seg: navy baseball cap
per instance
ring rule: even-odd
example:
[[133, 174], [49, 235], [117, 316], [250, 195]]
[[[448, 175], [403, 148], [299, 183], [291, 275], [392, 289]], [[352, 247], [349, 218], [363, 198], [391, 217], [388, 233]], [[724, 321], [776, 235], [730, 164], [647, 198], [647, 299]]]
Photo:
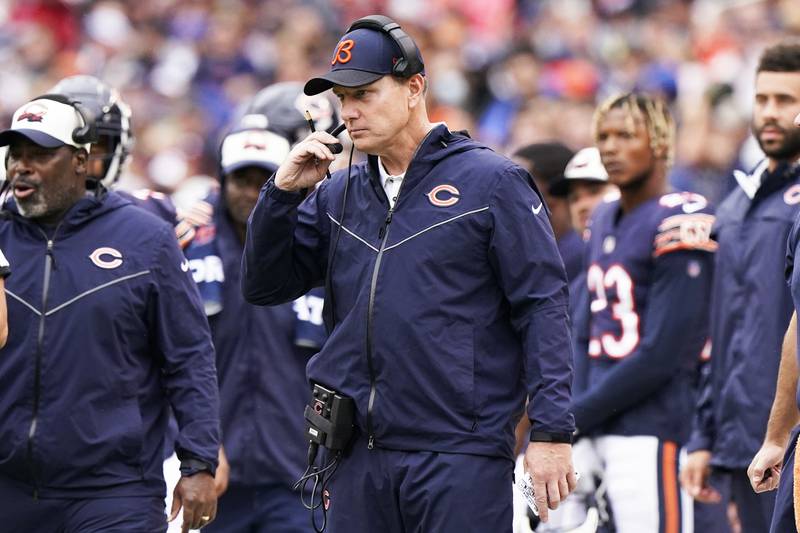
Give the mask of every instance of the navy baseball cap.
[[[334, 51], [331, 62], [331, 69], [326, 75], [309, 80], [304, 87], [304, 93], [309, 96], [321, 93], [337, 85], [345, 87], [356, 87], [372, 83], [384, 76], [392, 74], [395, 63], [404, 57], [397, 43], [386, 32], [365, 28], [358, 28], [344, 35], [339, 41]], [[419, 49], [415, 47], [421, 68], [418, 72], [424, 75], [424, 67]]]

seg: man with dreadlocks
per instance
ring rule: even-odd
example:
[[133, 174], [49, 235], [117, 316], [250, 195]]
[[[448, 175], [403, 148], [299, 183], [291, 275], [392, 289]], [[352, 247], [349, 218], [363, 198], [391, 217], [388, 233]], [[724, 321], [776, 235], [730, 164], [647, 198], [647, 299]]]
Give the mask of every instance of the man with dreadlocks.
[[590, 294], [583, 331], [577, 333], [579, 348], [587, 351], [589, 362], [587, 388], [575, 399], [573, 407], [579, 437], [589, 438], [596, 465], [575, 465], [587, 476], [603, 478], [617, 532], [684, 532], [693, 530], [691, 499], [678, 486], [678, 457], [691, 429], [690, 420], [693, 409], [693, 389], [699, 357], [707, 338], [707, 321], [713, 258], [716, 243], [709, 238], [713, 220], [704, 197], [693, 193], [668, 191], [667, 173], [674, 154], [674, 125], [665, 103], [642, 94], [627, 94], [610, 98], [596, 109], [593, 134], [610, 182], [620, 188], [621, 197], [598, 205], [589, 227], [587, 286]]
[[[778, 461], [788, 441], [793, 422], [766, 427], [772, 401], [775, 396], [782, 341], [792, 313], [791, 293], [784, 280], [787, 239], [800, 206], [800, 134], [791, 123], [800, 110], [800, 44], [778, 44], [764, 51], [757, 69], [752, 124], [753, 134], [767, 157], [750, 176], [737, 172], [738, 187], [719, 205], [714, 231], [719, 248], [716, 258], [711, 314], [711, 337], [713, 342], [710, 379], [700, 405], [697, 427], [687, 448], [690, 452], [682, 477], [690, 493], [698, 500], [735, 501], [743, 531], [763, 532], [769, 529], [775, 498], [775, 492], [752, 493], [745, 470], [763, 442], [778, 446]], [[753, 471], [752, 484], [767, 489], [771, 484], [762, 465]]]

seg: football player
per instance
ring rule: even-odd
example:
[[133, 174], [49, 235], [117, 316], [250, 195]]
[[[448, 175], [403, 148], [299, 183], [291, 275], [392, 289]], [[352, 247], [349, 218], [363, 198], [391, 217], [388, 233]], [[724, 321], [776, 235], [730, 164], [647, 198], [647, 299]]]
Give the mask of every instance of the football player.
[[674, 151], [674, 124], [665, 103], [642, 94], [626, 94], [609, 98], [597, 108], [594, 119], [594, 137], [610, 182], [620, 189], [620, 199], [605, 201], [596, 208], [589, 226], [586, 284], [589, 294], [577, 342], [588, 358], [585, 389], [576, 396], [573, 407], [579, 437], [588, 438], [597, 464], [582, 466], [585, 470], [599, 473], [605, 482], [617, 532], [685, 532], [693, 530], [692, 501], [677, 483], [680, 451], [689, 436], [698, 358], [707, 339], [707, 319], [715, 242], [709, 237], [714, 218], [703, 196], [685, 192], [669, 192], [667, 178]]
[[330, 100], [326, 96], [305, 97], [300, 83], [278, 83], [259, 92], [223, 140], [220, 152], [220, 190], [206, 201], [213, 209], [212, 222], [198, 228], [195, 238], [185, 252], [204, 301], [216, 350], [224, 447], [231, 467], [229, 486], [219, 501], [217, 519], [203, 531], [232, 533], [247, 532], [298, 533], [309, 531], [309, 515], [292, 486], [306, 467], [308, 442], [304, 439], [303, 409], [310, 396], [305, 374], [305, 364], [321, 347], [326, 337], [322, 316], [323, 292], [317, 288], [293, 302], [271, 307], [255, 306], [245, 302], [240, 289], [241, 261], [247, 221], [263, 185], [289, 153], [291, 143], [308, 135], [309, 125], [302, 113], [308, 109], [320, 129], [336, 126], [337, 116]]
[[[115, 188], [133, 147], [134, 139], [131, 121], [132, 114], [130, 108], [122, 99], [117, 91], [96, 77], [87, 75], [76, 75], [62, 79], [48, 92], [52, 94], [60, 94], [79, 104], [88, 121], [92, 122], [98, 139], [91, 146], [88, 171], [89, 185], [93, 187], [98, 184], [107, 189]], [[180, 245], [183, 249], [190, 241], [194, 234], [194, 226], [188, 221], [179, 216], [174, 205], [168, 196], [162, 193], [145, 189], [129, 192], [117, 190], [119, 194], [139, 206], [173, 225]]]

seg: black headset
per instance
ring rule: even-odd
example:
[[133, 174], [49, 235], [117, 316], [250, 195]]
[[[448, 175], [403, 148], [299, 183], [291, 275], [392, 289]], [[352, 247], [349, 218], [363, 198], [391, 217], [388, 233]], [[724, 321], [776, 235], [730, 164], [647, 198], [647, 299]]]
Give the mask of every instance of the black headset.
[[95, 116], [88, 108], [84, 106], [78, 101], [72, 100], [61, 94], [46, 94], [37, 97], [32, 100], [47, 99], [72, 106], [76, 111], [83, 121], [82, 125], [74, 129], [72, 133], [72, 140], [77, 144], [95, 144], [99, 139], [95, 122]]
[[[417, 73], [422, 72], [424, 68], [419, 50], [411, 37], [401, 29], [400, 25], [388, 17], [381, 15], [371, 15], [357, 20], [351, 24], [346, 33], [359, 29], [369, 29], [385, 33], [397, 44], [401, 52], [402, 58], [393, 65], [392, 75], [403, 78], [408, 78]], [[348, 165], [348, 171], [342, 195], [340, 218], [329, 257], [327, 269], [325, 275], [325, 306], [323, 310], [326, 328], [329, 336], [336, 320], [335, 298], [332, 286], [332, 274], [340, 235], [344, 223], [348, 192], [348, 188], [351, 177], [354, 147], [351, 143]], [[337, 127], [338, 131], [333, 131], [334, 136], [342, 132]]]
[[359, 29], [370, 29], [383, 32], [389, 36], [398, 46], [401, 52], [402, 58], [395, 63], [392, 71], [392, 75], [403, 78], [408, 78], [415, 74], [423, 71], [424, 67], [418, 47], [413, 40], [407, 33], [403, 31], [399, 24], [387, 16], [381, 15], [370, 15], [357, 20], [351, 24], [346, 33]]

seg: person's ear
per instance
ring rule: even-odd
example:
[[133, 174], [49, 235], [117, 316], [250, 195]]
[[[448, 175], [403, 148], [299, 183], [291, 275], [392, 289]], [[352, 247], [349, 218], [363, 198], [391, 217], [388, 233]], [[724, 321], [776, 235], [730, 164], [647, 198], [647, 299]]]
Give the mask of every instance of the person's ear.
[[73, 164], [76, 174], [86, 176], [88, 171], [88, 155], [85, 149], [79, 149], [74, 151], [73, 156]]
[[409, 90], [409, 106], [413, 108], [425, 99], [426, 85], [426, 80], [421, 74], [417, 73], [408, 79], [407, 85]]
[[666, 146], [662, 145], [658, 146], [653, 149], [654, 156], [658, 159], [661, 159], [666, 160], [668, 155], [668, 151]]

